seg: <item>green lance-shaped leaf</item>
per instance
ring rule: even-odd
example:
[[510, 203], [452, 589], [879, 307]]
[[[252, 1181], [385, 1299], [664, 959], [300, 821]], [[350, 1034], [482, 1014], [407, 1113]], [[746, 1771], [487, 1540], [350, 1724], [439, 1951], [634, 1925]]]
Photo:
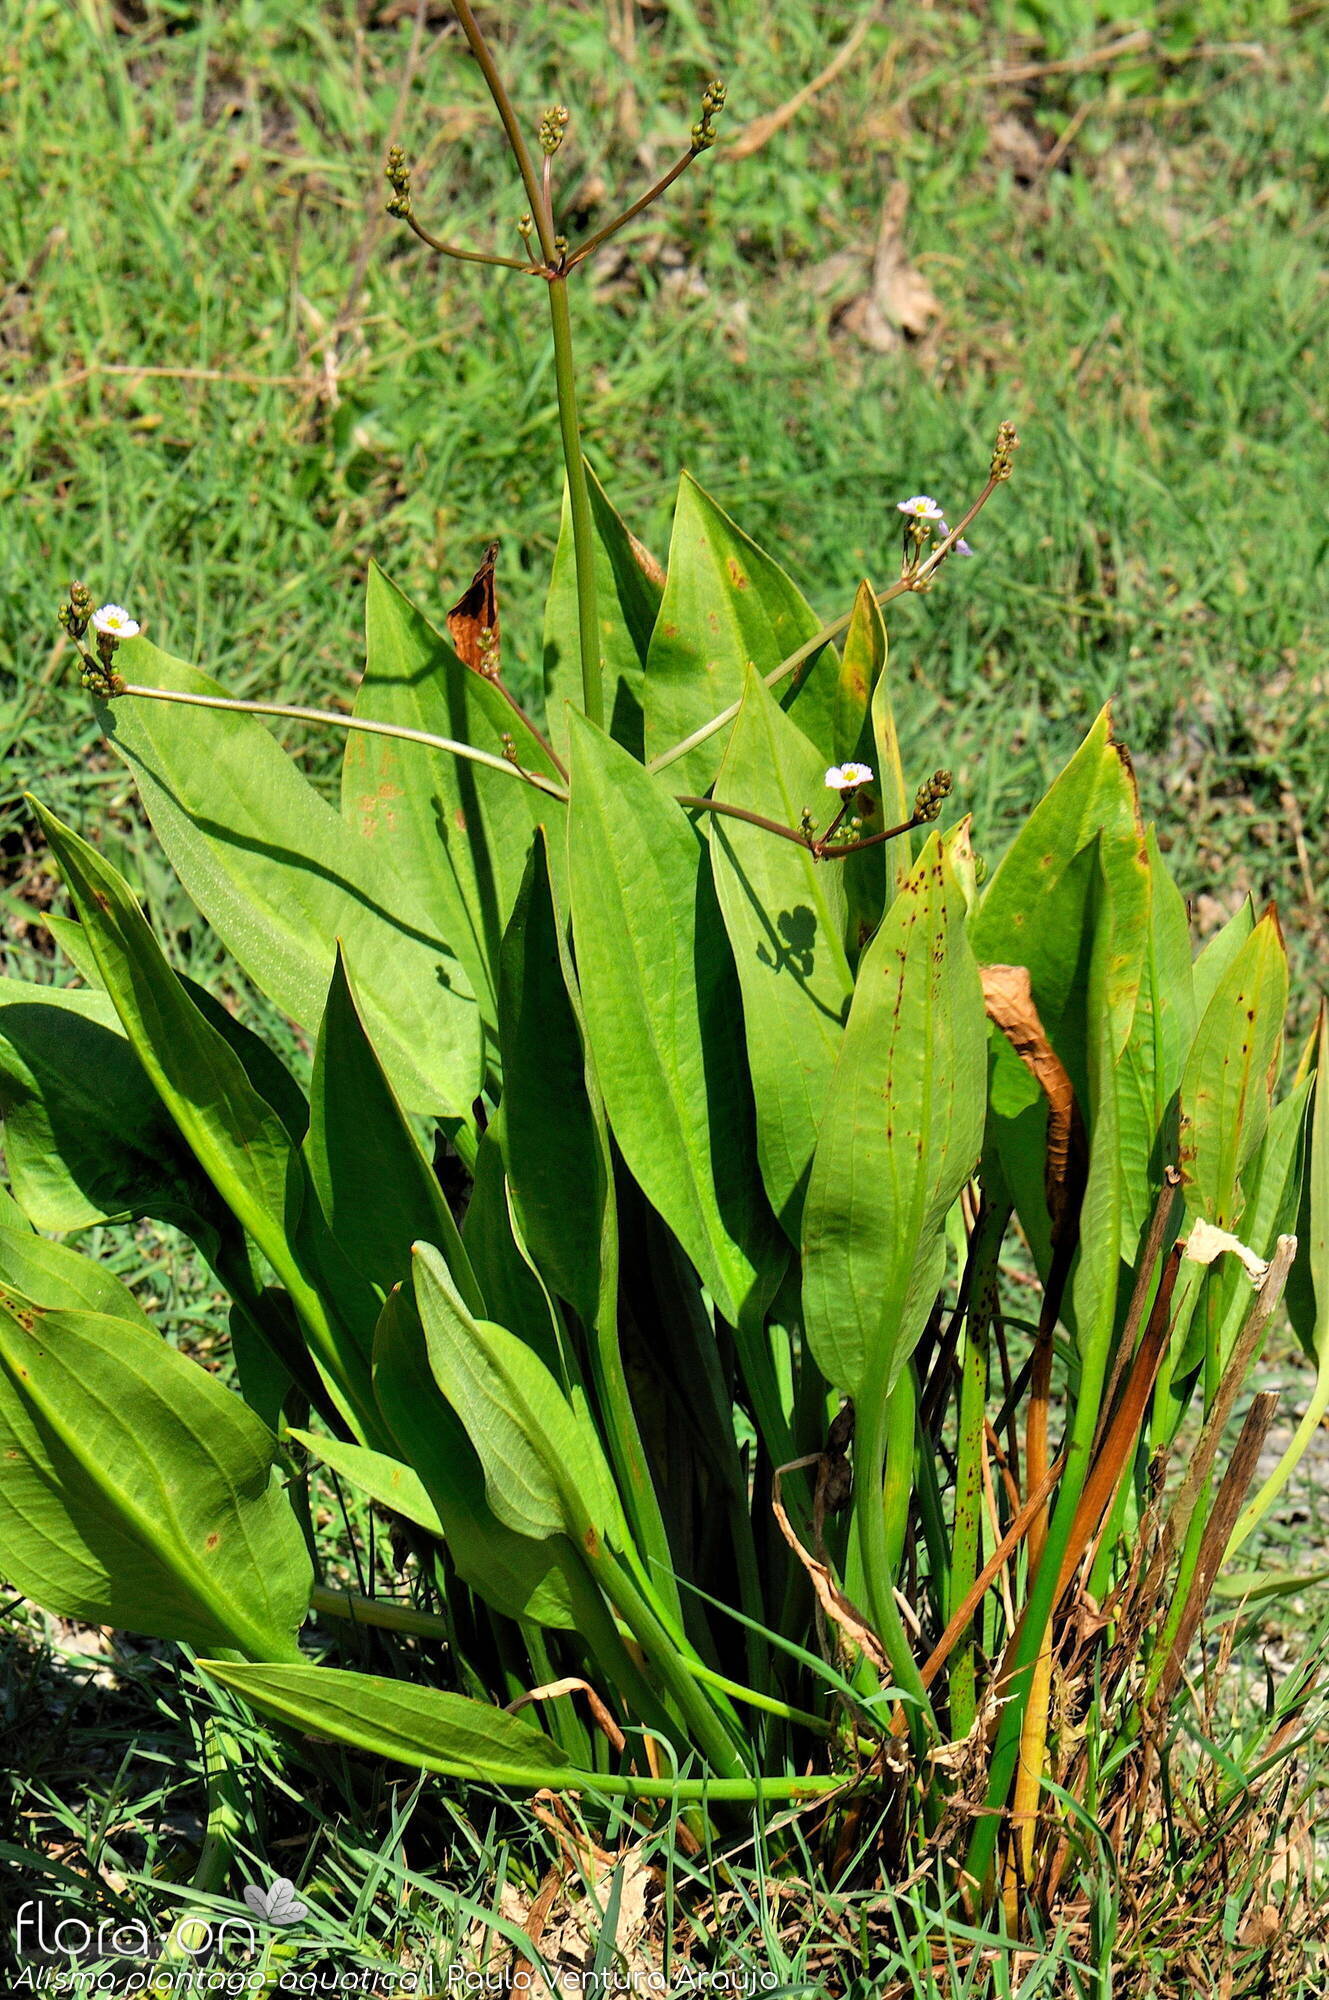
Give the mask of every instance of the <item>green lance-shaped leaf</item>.
[[[1112, 914], [1118, 935], [1109, 949], [1105, 992], [1116, 1050], [1123, 1048], [1134, 1016], [1142, 963], [1138, 948], [1147, 927], [1149, 903], [1148, 859], [1133, 773], [1126, 753], [1113, 734], [1110, 709], [1103, 709], [1077, 752], [1029, 817], [997, 869], [972, 924], [972, 942], [979, 962], [1018, 964], [1029, 969], [1033, 1000], [1050, 1039], [1077, 1084], [1083, 1085], [1087, 1070], [1083, 1013], [1071, 1004], [1084, 981], [1096, 870], [1072, 870], [1076, 859], [1098, 837], [1104, 870], [1112, 886]], [[1026, 1099], [1032, 1102], [1038, 1085], [1027, 1077]]]
[[1118, 1099], [1127, 1239], [1139, 1239], [1149, 1220], [1165, 1166], [1176, 1164], [1178, 1139], [1176, 1128], [1177, 1100], [1184, 1066], [1195, 1032], [1189, 929], [1185, 904], [1166, 867], [1152, 827], [1145, 840], [1149, 859], [1149, 921], [1145, 938], [1142, 973], [1134, 1018], [1121, 1059]]
[[[1033, 1001], [1049, 1040], [1070, 1075], [1081, 1108], [1089, 1090], [1090, 1044], [1098, 1025], [1089, 1023], [1087, 994], [1100, 864], [1113, 885], [1108, 906], [1117, 935], [1104, 944], [1105, 1003], [1109, 1006], [1111, 1042], [1118, 1055], [1126, 1045], [1135, 1016], [1150, 909], [1149, 861], [1132, 770], [1104, 708], [1077, 752], [1029, 817], [996, 871], [971, 925], [971, 940], [980, 963], [1024, 965], [1029, 972]], [[1037, 1083], [1002, 1035], [993, 1029], [990, 1095], [992, 1136], [1040, 1271], [1047, 1271], [1049, 1227], [1043, 1193], [1043, 1166], [1046, 1153], [1046, 1101]]]
[[507, 1329], [469, 1315], [438, 1252], [418, 1244], [415, 1255], [415, 1293], [434, 1377], [461, 1421], [485, 1468], [487, 1498], [496, 1516], [516, 1532], [539, 1540], [563, 1533], [592, 1551], [608, 1542], [623, 1549], [627, 1539], [621, 1508], [597, 1435], [586, 1410], [574, 1408], [551, 1372], [535, 1353]]
[[150, 1215], [197, 1233], [200, 1216], [219, 1212], [216, 1199], [179, 1137], [143, 1067], [123, 1034], [112, 1001], [104, 993], [0, 981], [0, 1110], [5, 1120], [5, 1150], [15, 1195], [28, 1218], [38, 1229], [61, 1232]]
[[843, 1777], [759, 1778], [706, 1776], [676, 1779], [585, 1770], [572, 1762], [564, 1748], [523, 1718], [467, 1697], [391, 1679], [313, 1665], [256, 1667], [205, 1659], [198, 1664], [211, 1679], [241, 1695], [253, 1707], [294, 1728], [448, 1777], [533, 1792], [547, 1789], [705, 1805], [721, 1800], [747, 1803], [813, 1798], [843, 1788]]
[[[98, 709], [109, 742], [131, 768], [161, 844], [194, 903], [256, 985], [312, 1035], [318, 1027], [339, 936], [354, 961], [368, 969], [362, 1001], [393, 1081], [408, 1109], [468, 1121], [480, 1074], [480, 1023], [475, 1001], [451, 939], [442, 935], [389, 852], [363, 839], [311, 787], [257, 716], [126, 697]], [[191, 666], [164, 654], [140, 638], [125, 643], [116, 662], [127, 680], [170, 690], [217, 696], [229, 692]]]
[[1192, 969], [1195, 1015], [1201, 1020], [1220, 981], [1230, 967], [1234, 959], [1255, 929], [1256, 919], [1252, 898], [1248, 895], [1230, 918], [1210, 939], [1195, 959]]
[[293, 1427], [286, 1435], [373, 1500], [440, 1538], [444, 1532], [439, 1516], [420, 1477], [409, 1465], [384, 1453]]
[[374, 1383], [383, 1417], [402, 1457], [417, 1473], [437, 1514], [451, 1561], [462, 1581], [504, 1615], [564, 1629], [577, 1629], [578, 1557], [564, 1536], [535, 1541], [499, 1521], [486, 1496], [484, 1469], [460, 1419], [440, 1391], [431, 1370], [426, 1340], [412, 1292], [405, 1286], [392, 1294], [381, 1313], [374, 1340]]
[[0, 1301], [0, 1570], [33, 1600], [57, 1614], [205, 1647], [236, 1647], [255, 1658], [284, 1659], [295, 1654], [293, 1635], [307, 1609], [311, 1577], [308, 1553], [275, 1464], [275, 1439], [238, 1397], [137, 1322], [76, 1310], [44, 1309], [7, 1288]]
[[[1009, 1671], [1009, 1696], [1000, 1714], [989, 1773], [986, 1813], [977, 1819], [966, 1865], [978, 1881], [988, 1877], [1001, 1810], [1007, 1803], [1018, 1760], [1024, 1714], [1031, 1697], [1031, 1678], [1053, 1610], [1056, 1587], [1088, 1471], [1111, 1353], [1124, 1266], [1126, 1219], [1118, 1103], [1121, 1084], [1114, 996], [1142, 974], [1144, 937], [1121, 926], [1116, 900], [1135, 896], [1134, 879], [1117, 866], [1106, 844], [1098, 840], [1089, 851], [1093, 867], [1088, 887], [1086, 917], [1089, 947], [1086, 983], [1087, 1081], [1081, 1099], [1086, 1124], [1089, 1156], [1086, 1183], [1079, 1213], [1079, 1245], [1072, 1276], [1078, 1369], [1066, 1442], [1066, 1464], [1042, 1555], [1035, 1571]], [[1135, 937], [1136, 965], [1122, 964], [1122, 937]]]
[[295, 1248], [305, 1194], [304, 1166], [299, 1152], [277, 1113], [257, 1094], [230, 1044], [203, 1017], [164, 958], [125, 881], [95, 850], [38, 804], [36, 809], [88, 935], [104, 983], [134, 1051], [190, 1151], [235, 1219], [260, 1247], [290, 1294], [320, 1369], [346, 1414], [359, 1424], [375, 1417], [367, 1365], [311, 1284]]
[[0, 1282], [45, 1307], [90, 1312], [124, 1320], [152, 1332], [152, 1323], [127, 1287], [104, 1265], [64, 1244], [40, 1236], [25, 1227], [6, 1227], [0, 1218]]
[[[1289, 1312], [1296, 1333], [1316, 1369], [1315, 1386], [1295, 1432], [1278, 1463], [1239, 1518], [1229, 1549], [1229, 1557], [1269, 1510], [1314, 1439], [1329, 1407], [1329, 1010], [1323, 1000], [1304, 1067], [1311, 1088], [1304, 1131], [1304, 1159], [1296, 1231], [1299, 1247], [1288, 1298]], [[1270, 1138], [1278, 1121], [1278, 1110], [1271, 1120]]]
[[1202, 1017], [1186, 1065], [1181, 1088], [1181, 1158], [1188, 1210], [1224, 1229], [1235, 1230], [1242, 1211], [1241, 1175], [1265, 1132], [1281, 1053], [1288, 984], [1287, 958], [1277, 920], [1272, 911], [1259, 922], [1221, 975]]
[[[613, 1465], [638, 1548], [654, 1569], [656, 1586], [678, 1610], [672, 1558], [623, 1363], [619, 1321], [619, 1223], [612, 1152], [604, 1107], [586, 1043], [580, 993], [563, 922], [556, 911], [545, 837], [538, 834], [501, 952], [500, 999], [504, 1083], [502, 1103], [480, 1149], [475, 1196], [467, 1216], [469, 1243], [488, 1146], [497, 1139], [506, 1162], [511, 1211], [507, 1236], [518, 1259], [518, 1235], [553, 1288], [572, 1305], [588, 1331], [588, 1356]], [[503, 1324], [520, 1327], [532, 1347], [531, 1326], [542, 1324], [534, 1308], [512, 1316], [491, 1296], [490, 1313]], [[509, 1254], [502, 1268], [512, 1270], [515, 1255]]]
[[600, 1305], [606, 1170], [586, 1077], [586, 1056], [566, 979], [546, 839], [536, 835], [524, 880], [505, 934], [500, 958], [499, 1009], [503, 1074], [502, 1147], [513, 1200], [525, 1242], [554, 1290], [571, 1304], [586, 1324], [595, 1324]]
[[[586, 468], [591, 500], [602, 661], [610, 734], [639, 758], [644, 750], [643, 694], [645, 665], [664, 586], [664, 573], [652, 555], [633, 537], [609, 501], [597, 477]], [[570, 501], [565, 484], [559, 536], [544, 613], [544, 681], [550, 736], [557, 747], [566, 754], [568, 704], [580, 707], [582, 695], [574, 548]]]
[[783, 1257], [756, 1170], [754, 1118], [742, 1040], [741, 1005], [703, 841], [664, 787], [584, 719], [574, 717], [571, 738], [572, 800], [569, 815], [569, 867], [574, 935], [586, 1029], [611, 1128], [637, 1181], [691, 1256], [725, 1318], [734, 1324], [775, 1287]]
[[[561, 827], [563, 809], [558, 800], [510, 775], [420, 744], [351, 732], [345, 743], [341, 795], [342, 815], [455, 953], [492, 1029], [499, 941], [519, 885], [534, 824]], [[503, 757], [506, 737], [521, 768], [556, 781], [558, 775], [545, 747], [490, 679], [465, 667], [450, 644], [376, 566], [371, 565], [366, 596], [366, 671], [356, 697], [355, 716], [441, 735]], [[344, 939], [362, 989], [369, 965], [348, 933]]]
[[310, 1126], [305, 1149], [312, 1184], [335, 1243], [352, 1265], [386, 1297], [394, 1285], [410, 1277], [410, 1247], [417, 1238], [436, 1244], [445, 1256], [456, 1281], [474, 1311], [484, 1309], [458, 1230], [431, 1166], [394, 1093], [353, 994], [345, 960], [339, 947], [319, 1034], [312, 1077]]
[[809, 1347], [826, 1378], [855, 1398], [883, 1403], [923, 1329], [944, 1265], [945, 1214], [979, 1159], [984, 1127], [987, 1027], [976, 964], [965, 933], [965, 897], [947, 846], [934, 834], [862, 959], [840, 1055], [831, 1082], [804, 1213], [804, 1312]]
[[530, 1791], [566, 1787], [579, 1776], [562, 1747], [523, 1718], [463, 1696], [372, 1675], [308, 1665], [250, 1667], [208, 1660], [199, 1663], [209, 1676], [267, 1714], [291, 1727], [450, 1777]]
[[[843, 946], [846, 917], [843, 873], [838, 862], [818, 863], [807, 848], [734, 817], [715, 815], [709, 833], [715, 885], [742, 991], [744, 1030], [756, 1109], [758, 1158], [770, 1203], [795, 1244], [809, 1171], [854, 984]], [[821, 755], [780, 707], [755, 669], [749, 668], [740, 709], [716, 783], [716, 797], [795, 828], [805, 809], [822, 812], [827, 798]]]
[[[200, 984], [184, 974], [179, 974], [182, 984], [197, 1007], [237, 1053], [256, 1091], [271, 1104], [296, 1140], [302, 1139], [308, 1126], [309, 1108], [301, 1087], [269, 1045]], [[87, 986], [100, 995], [103, 991], [101, 976], [87, 933], [79, 920], [47, 914], [44, 922]]]
[[[680, 479], [672, 532], [666, 583], [647, 658], [645, 694], [645, 741], [651, 758], [671, 748], [741, 696], [748, 663], [768, 674], [820, 629], [820, 621], [786, 573], [685, 473]], [[797, 701], [799, 724], [831, 762], [839, 665], [833, 648], [827, 647], [781, 685], [784, 706]], [[702, 793], [711, 782], [725, 744], [721, 732], [669, 767], [669, 778], [679, 792]]]
[[[889, 690], [888, 641], [884, 618], [872, 587], [866, 580], [859, 585], [844, 642], [837, 713], [835, 762], [850, 760], [870, 765], [876, 775], [866, 795], [876, 810], [863, 818], [863, 832], [869, 834], [906, 823], [912, 811], [912, 795], [907, 792]], [[846, 943], [852, 961], [875, 929], [886, 905], [902, 887], [912, 865], [913, 839], [907, 832], [886, 845], [870, 846], [840, 862], [848, 909]], [[856, 718], [858, 734], [849, 740]]]

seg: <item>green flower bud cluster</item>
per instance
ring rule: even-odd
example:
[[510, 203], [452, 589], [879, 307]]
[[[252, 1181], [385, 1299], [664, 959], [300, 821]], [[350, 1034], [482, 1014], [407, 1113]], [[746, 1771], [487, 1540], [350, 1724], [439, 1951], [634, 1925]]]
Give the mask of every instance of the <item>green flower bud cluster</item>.
[[567, 106], [556, 104], [548, 109], [542, 116], [538, 130], [538, 141], [542, 152], [549, 158], [556, 153], [563, 143], [570, 116]]
[[399, 219], [405, 219], [411, 212], [411, 175], [406, 165], [403, 149], [394, 144], [388, 151], [385, 169], [386, 176], [393, 191], [392, 197], [387, 205], [387, 213]]
[[57, 620], [75, 642], [82, 640], [94, 612], [92, 595], [85, 584], [75, 580], [71, 583], [68, 601], [60, 605], [57, 614]]
[[1005, 481], [1011, 477], [1013, 455], [1020, 442], [1013, 423], [1006, 419], [998, 427], [990, 470], [990, 477], [995, 481]]
[[714, 120], [723, 107], [726, 99], [726, 85], [718, 79], [708, 83], [702, 97], [702, 115], [691, 131], [691, 145], [693, 152], [702, 152], [715, 144]]
[[935, 821], [938, 817], [945, 799], [953, 790], [953, 779], [950, 771], [942, 769], [937, 771], [918, 788], [914, 806], [914, 820], [920, 824]]

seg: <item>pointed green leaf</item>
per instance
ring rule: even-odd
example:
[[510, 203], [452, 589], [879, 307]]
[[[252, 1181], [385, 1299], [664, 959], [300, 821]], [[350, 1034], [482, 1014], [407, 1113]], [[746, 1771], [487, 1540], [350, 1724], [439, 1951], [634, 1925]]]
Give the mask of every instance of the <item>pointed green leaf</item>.
[[485, 1468], [487, 1497], [496, 1516], [517, 1532], [538, 1539], [561, 1533], [589, 1548], [610, 1539], [620, 1549], [626, 1544], [625, 1523], [599, 1440], [585, 1411], [575, 1409], [543, 1361], [515, 1335], [491, 1322], [471, 1318], [436, 1251], [421, 1244], [416, 1247], [415, 1292], [434, 1378], [460, 1418]]
[[1147, 1224], [1167, 1165], [1175, 1165], [1177, 1156], [1176, 1103], [1186, 1059], [1195, 1033], [1189, 929], [1185, 904], [1171, 878], [1151, 827], [1146, 838], [1149, 861], [1149, 922], [1135, 1016], [1121, 1058], [1118, 1105], [1123, 1188], [1127, 1207], [1126, 1239], [1138, 1238]]
[[1199, 1025], [1185, 1069], [1181, 1091], [1181, 1159], [1188, 1209], [1224, 1229], [1236, 1231], [1244, 1203], [1240, 1178], [1266, 1129], [1281, 1050], [1288, 988], [1287, 959], [1276, 917], [1271, 913], [1259, 922], [1220, 978]]
[[128, 1321], [152, 1332], [152, 1323], [127, 1287], [106, 1267], [70, 1247], [38, 1235], [26, 1228], [0, 1227], [0, 1282], [45, 1307], [92, 1312]]
[[38, 804], [36, 809], [86, 930], [104, 982], [131, 1045], [184, 1141], [233, 1216], [257, 1243], [292, 1296], [318, 1364], [347, 1415], [372, 1422], [375, 1414], [366, 1363], [332, 1318], [306, 1274], [294, 1244], [306, 1193], [302, 1158], [276, 1112], [256, 1093], [231, 1045], [203, 1017], [164, 958], [125, 881], [95, 850]]
[[1106, 996], [1112, 1011], [1114, 1044], [1121, 1051], [1134, 1017], [1142, 959], [1139, 952], [1148, 919], [1148, 860], [1133, 774], [1127, 755], [1113, 734], [1110, 709], [1103, 709], [1080, 748], [1025, 823], [995, 873], [972, 924], [973, 947], [980, 962], [1024, 965], [1030, 972], [1034, 1002], [1050, 1038], [1077, 1081], [1083, 1074], [1083, 1032], [1078, 1050], [1062, 1047], [1057, 1031], [1083, 973], [1086, 952], [1084, 911], [1092, 897], [1096, 873], [1085, 868], [1072, 877], [1072, 863], [1098, 837], [1104, 870], [1112, 882], [1114, 919], [1119, 935], [1109, 952]]
[[374, 1501], [413, 1522], [435, 1536], [443, 1537], [443, 1525], [422, 1481], [410, 1466], [388, 1455], [335, 1438], [292, 1427], [287, 1434], [311, 1454]]
[[454, 1220], [432, 1168], [398, 1102], [356, 1004], [343, 955], [339, 947], [318, 1039], [311, 1085], [311, 1114], [306, 1150], [311, 1180], [333, 1238], [350, 1263], [385, 1296], [409, 1275], [411, 1243], [420, 1238], [439, 1246], [472, 1310], [482, 1310], [482, 1302]]
[[6, 1158], [16, 1197], [28, 1218], [38, 1229], [61, 1232], [149, 1215], [195, 1232], [199, 1216], [219, 1212], [219, 1204], [179, 1137], [152, 1084], [125, 1037], [110, 998], [102, 992], [40, 986], [7, 980], [0, 982], [0, 1112], [4, 1116]]
[[559, 1745], [521, 1717], [459, 1695], [381, 1677], [311, 1665], [252, 1667], [203, 1659], [199, 1664], [216, 1682], [235, 1691], [259, 1710], [297, 1729], [447, 1776], [530, 1791], [568, 1785], [578, 1774]]
[[575, 1552], [561, 1535], [538, 1542], [512, 1530], [497, 1518], [486, 1499], [484, 1470], [459, 1418], [439, 1390], [430, 1368], [424, 1332], [410, 1291], [404, 1288], [391, 1295], [379, 1319], [374, 1342], [374, 1384], [384, 1418], [402, 1456], [418, 1474], [441, 1523], [449, 1557], [462, 1581], [501, 1613], [559, 1628], [575, 1630]]
[[635, 1177], [696, 1264], [724, 1316], [733, 1323], [773, 1287], [782, 1258], [755, 1162], [755, 1125], [742, 1042], [741, 1010], [731, 956], [716, 903], [704, 844], [664, 787], [617, 746], [576, 716], [571, 735], [572, 799], [569, 816], [569, 870], [576, 953], [587, 1033], [612, 1130]]
[[[342, 771], [342, 814], [367, 847], [428, 915], [430, 927], [455, 953], [491, 1027], [494, 1021], [498, 944], [521, 879], [533, 826], [544, 823], [561, 829], [563, 809], [557, 800], [510, 775], [404, 740], [351, 733], [347, 738]], [[367, 667], [354, 704], [357, 717], [423, 730], [503, 757], [507, 737], [523, 770], [558, 779], [547, 752], [493, 682], [463, 666], [448, 642], [375, 565], [370, 568], [366, 601]], [[349, 933], [343, 938], [362, 989], [372, 966]]]
[[60, 1615], [208, 1647], [236, 1647], [256, 1658], [288, 1658], [308, 1603], [311, 1575], [307, 1550], [275, 1464], [275, 1439], [240, 1400], [145, 1326], [99, 1314], [39, 1307], [13, 1290], [0, 1293], [0, 1533], [0, 1570], [37, 1602]]
[[[594, 472], [587, 468], [595, 535], [595, 562], [601, 641], [601, 658], [610, 735], [639, 758], [644, 752], [643, 694], [645, 662], [663, 590], [663, 573], [653, 557], [636, 541], [610, 503]], [[550, 734], [556, 747], [566, 755], [568, 735], [567, 705], [580, 709], [583, 697], [573, 535], [569, 497], [565, 486], [559, 536], [544, 617], [544, 681]]]
[[[745, 1036], [756, 1109], [758, 1155], [768, 1198], [792, 1241], [796, 1242], [806, 1182], [854, 984], [843, 947], [846, 917], [843, 872], [836, 861], [818, 863], [806, 847], [736, 818], [716, 814], [710, 826], [710, 848], [716, 889], [742, 989]], [[779, 706], [755, 669], [749, 669], [742, 703], [717, 780], [714, 796], [795, 828], [805, 810], [826, 811], [825, 767], [819, 753]]]
[[[767, 674], [817, 632], [821, 622], [786, 573], [685, 473], [680, 480], [673, 526], [666, 583], [647, 658], [645, 736], [647, 753], [652, 758], [672, 747], [741, 696], [748, 664]], [[783, 704], [799, 701], [799, 724], [830, 760], [839, 665], [829, 647], [780, 686]], [[723, 731], [668, 768], [675, 790], [695, 794], [707, 789], [724, 749]]]
[[951, 857], [935, 834], [863, 956], [840, 1055], [831, 1083], [804, 1214], [804, 1312], [809, 1347], [828, 1380], [855, 1397], [884, 1401], [921, 1334], [944, 1263], [945, 1214], [977, 1162], [982, 1143], [988, 1030], [975, 960], [965, 934], [965, 899]]
[[1233, 960], [1254, 931], [1256, 921], [1252, 899], [1247, 896], [1230, 919], [1213, 935], [1195, 959], [1192, 968], [1195, 1014], [1197, 1020], [1202, 1018], [1220, 981], [1230, 967]]
[[499, 1010], [503, 1072], [503, 1153], [515, 1208], [532, 1255], [556, 1292], [570, 1303], [587, 1325], [594, 1323], [600, 1300], [602, 1231], [605, 1190], [600, 1145], [586, 1085], [586, 1061], [580, 1032], [566, 983], [545, 838], [537, 834], [521, 889], [504, 937], [500, 961]]
[[[468, 1119], [480, 1076], [480, 1029], [477, 1009], [451, 940], [441, 935], [390, 854], [361, 839], [311, 787], [257, 716], [126, 697], [99, 709], [109, 742], [131, 768], [159, 838], [182, 883], [206, 919], [257, 986], [312, 1035], [321, 1016], [337, 937], [371, 976], [362, 1001], [395, 1086], [410, 1110]], [[125, 644], [117, 661], [127, 680], [179, 692], [224, 695], [228, 690], [138, 638]]]

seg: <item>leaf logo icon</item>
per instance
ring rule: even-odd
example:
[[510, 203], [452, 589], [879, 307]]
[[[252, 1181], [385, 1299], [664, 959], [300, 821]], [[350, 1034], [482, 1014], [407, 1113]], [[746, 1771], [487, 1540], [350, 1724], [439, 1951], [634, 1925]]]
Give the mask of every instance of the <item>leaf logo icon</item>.
[[267, 1891], [255, 1886], [246, 1886], [243, 1892], [243, 1901], [256, 1915], [274, 1925], [287, 1925], [297, 1923], [307, 1915], [307, 1908], [295, 1895], [293, 1883], [287, 1878], [276, 1878]]

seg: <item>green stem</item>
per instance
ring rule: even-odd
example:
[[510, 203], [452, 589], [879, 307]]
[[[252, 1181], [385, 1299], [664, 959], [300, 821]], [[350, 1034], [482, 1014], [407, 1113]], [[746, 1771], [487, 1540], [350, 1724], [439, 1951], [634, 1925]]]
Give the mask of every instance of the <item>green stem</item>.
[[588, 1559], [594, 1576], [664, 1681], [697, 1747], [723, 1778], [738, 1779], [743, 1773], [743, 1763], [724, 1715], [705, 1697], [683, 1668], [678, 1635], [669, 1631], [628, 1569], [603, 1550]]
[[438, 1616], [420, 1611], [413, 1606], [386, 1599], [370, 1597], [349, 1589], [336, 1589], [316, 1584], [311, 1591], [310, 1608], [316, 1613], [333, 1616], [353, 1623], [420, 1637], [433, 1637], [446, 1642], [453, 1637], [451, 1623]]
[[[985, 1201], [976, 1221], [971, 1252], [971, 1305], [964, 1333], [957, 1453], [951, 1575], [946, 1618], [953, 1617], [978, 1577], [981, 1542], [983, 1442], [988, 1378], [988, 1334], [996, 1305], [1000, 1249], [1011, 1214], [1009, 1203]], [[972, 1623], [956, 1648], [948, 1678], [952, 1735], [959, 1741], [967, 1737], [977, 1715], [977, 1636]]]
[[[894, 1574], [885, 1506], [884, 1486], [889, 1430], [888, 1404], [882, 1404], [866, 1415], [860, 1407], [855, 1445], [855, 1484], [854, 1519], [869, 1613], [897, 1684], [911, 1699], [910, 1732], [917, 1746], [922, 1749], [937, 1730], [932, 1708], [894, 1596]], [[912, 1466], [912, 1428], [907, 1463]]]
[[304, 706], [207, 695], [124, 683], [119, 694], [220, 710], [267, 715], [336, 726], [350, 731], [411, 741], [446, 752], [519, 779], [565, 803], [567, 795], [557, 784], [535, 773], [529, 772], [507, 759], [459, 741], [403, 726], [383, 723], [343, 713]]
[[472, 53], [484, 77], [504, 129], [507, 140], [522, 179], [529, 207], [540, 237], [542, 251], [549, 264], [554, 260], [553, 229], [543, 201], [541, 184], [514, 107], [468, 0], [453, 0], [454, 10]]
[[579, 429], [574, 358], [566, 276], [560, 273], [550, 276], [548, 286], [561, 438], [568, 486], [573, 537], [584, 714], [589, 721], [602, 728], [604, 715], [593, 518]]

